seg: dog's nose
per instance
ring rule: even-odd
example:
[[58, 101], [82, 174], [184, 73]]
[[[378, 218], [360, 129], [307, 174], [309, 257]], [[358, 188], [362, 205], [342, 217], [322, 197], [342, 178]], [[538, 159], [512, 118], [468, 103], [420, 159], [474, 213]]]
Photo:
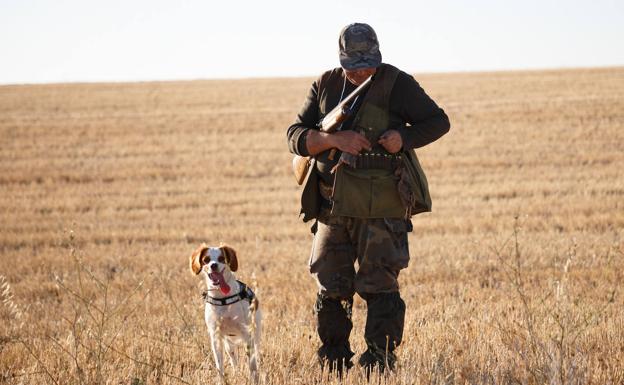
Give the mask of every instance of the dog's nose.
[[216, 271], [218, 270], [218, 265], [215, 263], [211, 264], [209, 266], [211, 270]]

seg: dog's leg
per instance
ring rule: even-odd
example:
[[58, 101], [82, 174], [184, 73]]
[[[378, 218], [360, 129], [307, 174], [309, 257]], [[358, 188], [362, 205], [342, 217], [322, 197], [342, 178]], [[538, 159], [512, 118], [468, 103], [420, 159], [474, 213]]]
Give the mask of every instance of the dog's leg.
[[260, 363], [260, 352], [261, 330], [261, 315], [260, 310], [256, 310], [254, 316], [254, 353], [256, 357], [256, 360], [258, 367]]
[[235, 344], [230, 341], [226, 340], [225, 340], [224, 344], [225, 346], [225, 350], [230, 360], [230, 362], [233, 368], [237, 368], [237, 359], [235, 349]]
[[259, 348], [261, 329], [261, 319], [260, 312], [256, 310], [253, 315], [253, 324], [251, 329], [248, 334], [246, 339], [247, 343], [246, 350], [248, 356], [249, 364], [250, 375], [254, 382], [254, 384], [257, 384], [259, 380], [259, 359], [260, 357]]
[[248, 357], [250, 376], [253, 380], [254, 384], [258, 384], [259, 378], [257, 360], [256, 347], [251, 335], [247, 338], [246, 352]]
[[213, 331], [210, 332], [211, 342], [211, 347], [212, 349], [216, 367], [219, 373], [222, 380], [224, 375], [223, 364], [223, 342], [218, 334]]

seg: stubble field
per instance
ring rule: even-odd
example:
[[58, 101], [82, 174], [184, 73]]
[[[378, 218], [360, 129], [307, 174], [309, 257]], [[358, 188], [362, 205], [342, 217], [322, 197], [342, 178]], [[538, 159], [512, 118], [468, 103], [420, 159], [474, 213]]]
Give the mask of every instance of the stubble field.
[[[264, 313], [261, 367], [263, 384], [340, 383], [319, 372], [315, 352], [318, 346], [312, 309], [316, 288], [306, 269], [312, 234], [298, 218], [299, 189], [290, 173], [285, 131], [300, 107], [312, 79], [249, 80], [21, 86], [0, 86], [0, 384], [189, 384], [218, 383], [203, 319], [202, 283], [188, 271], [188, 256], [201, 242], [230, 244], [240, 253], [239, 279], [255, 287]], [[413, 217], [414, 229], [410, 236], [411, 263], [400, 275], [401, 293], [407, 305], [406, 328], [396, 373], [380, 381], [389, 384], [624, 384], [624, 68], [415, 76], [451, 118], [451, 133], [417, 152], [429, 179], [434, 212]], [[356, 297], [352, 347], [358, 354], [364, 350], [365, 303]], [[244, 364], [238, 370], [226, 369], [228, 384], [249, 383]], [[366, 380], [354, 369], [341, 383], [358, 384]]]

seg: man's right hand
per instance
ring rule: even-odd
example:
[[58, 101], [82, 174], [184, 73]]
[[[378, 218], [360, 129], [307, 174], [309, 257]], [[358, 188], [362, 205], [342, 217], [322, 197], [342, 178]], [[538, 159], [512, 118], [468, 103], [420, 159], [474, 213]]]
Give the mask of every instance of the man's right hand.
[[336, 148], [342, 151], [353, 155], [357, 155], [364, 149], [371, 150], [371, 145], [364, 135], [351, 130], [341, 131], [330, 133], [323, 132], [312, 129], [307, 131], [306, 144], [309, 155], [314, 156], [324, 151]]
[[333, 132], [330, 136], [332, 143], [332, 147], [339, 149], [339, 150], [353, 155], [357, 155], [364, 149], [371, 151], [371, 143], [367, 140], [365, 136], [357, 132], [349, 130], [344, 131]]

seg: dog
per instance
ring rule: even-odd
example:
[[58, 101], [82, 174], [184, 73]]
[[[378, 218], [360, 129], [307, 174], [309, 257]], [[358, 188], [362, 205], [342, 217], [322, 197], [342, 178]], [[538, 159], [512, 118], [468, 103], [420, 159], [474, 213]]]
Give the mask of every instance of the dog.
[[233, 248], [222, 244], [218, 247], [212, 247], [202, 244], [192, 254], [190, 258], [190, 269], [195, 276], [203, 272], [208, 290], [204, 293], [205, 307], [205, 321], [211, 340], [211, 346], [216, 367], [222, 379], [224, 378], [223, 352], [225, 351], [230, 360], [232, 367], [236, 368], [235, 346], [243, 343], [247, 353], [250, 375], [254, 382], [258, 384], [259, 372], [259, 350], [261, 330], [261, 313], [259, 309], [259, 302], [252, 290], [236, 279], [233, 273], [238, 270], [238, 260], [236, 252]]

